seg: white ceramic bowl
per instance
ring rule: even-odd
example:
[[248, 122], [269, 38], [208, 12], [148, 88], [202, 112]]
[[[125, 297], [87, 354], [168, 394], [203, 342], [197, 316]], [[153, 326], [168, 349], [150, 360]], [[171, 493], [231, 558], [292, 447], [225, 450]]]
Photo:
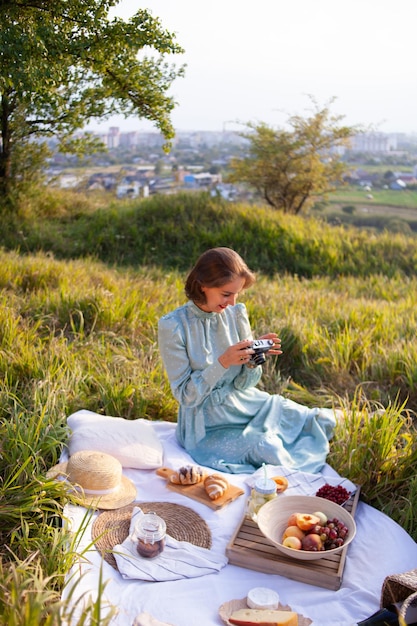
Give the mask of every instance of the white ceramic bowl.
[[[355, 539], [356, 525], [353, 516], [341, 506], [324, 498], [313, 496], [289, 496], [281, 495], [262, 506], [257, 515], [257, 524], [263, 535], [282, 553], [291, 558], [302, 560], [314, 560], [321, 559], [340, 552]], [[313, 552], [315, 551], [297, 550], [281, 545], [281, 540], [291, 513], [305, 513], [312, 514], [317, 511], [321, 511], [329, 518], [336, 518], [345, 524], [349, 531], [343, 546], [328, 550]]]

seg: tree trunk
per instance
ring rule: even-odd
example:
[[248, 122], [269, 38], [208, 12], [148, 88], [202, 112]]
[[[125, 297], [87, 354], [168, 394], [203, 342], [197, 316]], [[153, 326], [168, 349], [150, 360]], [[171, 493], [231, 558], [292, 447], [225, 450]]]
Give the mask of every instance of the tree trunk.
[[7, 195], [10, 189], [12, 169], [11, 166], [11, 142], [10, 117], [10, 106], [8, 97], [6, 94], [2, 94], [1, 101], [1, 134], [0, 157], [0, 191], [3, 196]]

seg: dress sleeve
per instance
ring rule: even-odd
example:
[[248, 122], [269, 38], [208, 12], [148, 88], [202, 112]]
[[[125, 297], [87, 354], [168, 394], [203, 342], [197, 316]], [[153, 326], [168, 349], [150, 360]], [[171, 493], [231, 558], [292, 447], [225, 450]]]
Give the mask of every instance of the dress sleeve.
[[193, 370], [190, 364], [183, 326], [180, 319], [174, 316], [167, 316], [159, 319], [158, 330], [159, 349], [167, 373], [173, 395], [180, 404], [185, 407], [195, 407], [200, 405], [210, 394], [217, 383], [224, 375], [226, 371], [217, 359], [211, 364], [201, 370]]
[[254, 368], [250, 368], [245, 365], [243, 365], [240, 372], [235, 378], [233, 382], [235, 389], [240, 390], [244, 390], [248, 388], [253, 387], [258, 383], [261, 378], [262, 374], [262, 366], [259, 365]]

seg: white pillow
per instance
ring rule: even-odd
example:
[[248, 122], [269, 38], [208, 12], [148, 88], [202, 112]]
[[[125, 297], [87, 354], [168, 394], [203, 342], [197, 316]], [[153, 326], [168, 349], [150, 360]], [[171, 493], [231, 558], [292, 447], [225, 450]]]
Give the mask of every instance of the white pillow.
[[104, 416], [87, 410], [81, 410], [74, 413], [67, 418], [67, 422], [71, 430], [68, 446], [70, 455], [82, 450], [93, 450], [109, 454], [119, 460], [123, 467], [139, 469], [153, 469], [163, 466], [163, 447], [150, 422], [144, 419], [127, 420], [119, 417]]

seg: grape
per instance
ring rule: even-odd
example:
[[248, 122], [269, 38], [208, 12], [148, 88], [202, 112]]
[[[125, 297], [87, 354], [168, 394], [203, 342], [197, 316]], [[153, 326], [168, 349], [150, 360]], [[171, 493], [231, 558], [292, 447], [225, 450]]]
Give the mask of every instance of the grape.
[[[349, 532], [347, 526], [343, 522], [336, 518], [331, 518], [321, 529], [320, 536], [323, 542], [324, 550], [328, 550], [343, 546]], [[309, 531], [310, 534], [313, 531]]]
[[344, 503], [347, 499], [348, 500], [351, 494], [341, 485], [333, 486], [327, 483], [320, 488], [319, 488], [315, 495], [318, 497], [321, 497], [327, 499], [340, 505]]

